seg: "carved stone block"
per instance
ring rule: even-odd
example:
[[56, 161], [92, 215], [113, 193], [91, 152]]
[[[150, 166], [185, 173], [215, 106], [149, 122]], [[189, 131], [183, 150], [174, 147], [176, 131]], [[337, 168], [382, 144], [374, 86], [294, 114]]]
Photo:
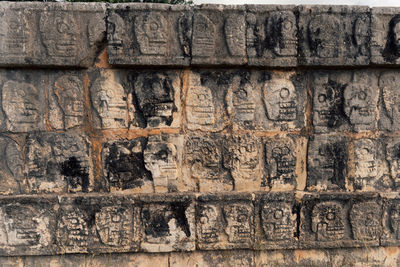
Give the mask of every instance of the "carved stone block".
[[105, 36], [105, 4], [99, 3], [89, 3], [77, 5], [71, 5], [63, 3], [43, 4], [45, 3], [7, 3], [3, 2], [0, 7], [0, 37], [0, 58], [1, 56], [0, 65], [7, 66], [21, 66], [25, 65], [52, 66], [73, 66], [86, 67], [91, 66], [93, 62], [101, 42]]
[[130, 114], [133, 113], [133, 121], [132, 122], [133, 126], [144, 128], [173, 127], [179, 127], [181, 118], [181, 101], [180, 97], [181, 91], [181, 86], [180, 71], [142, 71], [132, 71], [128, 72], [128, 87], [131, 91], [132, 97], [129, 104], [130, 110]]
[[[111, 191], [127, 190], [135, 192], [146, 192], [148, 193], [153, 192], [153, 180], [151, 172], [146, 167], [144, 151], [148, 142], [146, 138], [142, 137], [127, 141], [123, 140], [119, 141], [110, 141], [104, 144], [102, 152], [103, 175], [108, 189]], [[150, 167], [150, 163], [148, 163], [148, 167]]]
[[370, 9], [366, 6], [299, 6], [299, 64], [304, 65], [368, 65], [370, 60], [370, 48], [369, 44], [370, 38]]
[[348, 172], [347, 162], [349, 156], [348, 147], [348, 143], [344, 137], [332, 135], [316, 135], [311, 137], [308, 143], [307, 170], [307, 179], [306, 186], [307, 190], [344, 190], [346, 183], [346, 176]]
[[35, 133], [27, 136], [26, 141], [26, 148], [25, 155], [27, 167], [27, 177], [30, 190], [30, 193], [59, 193], [82, 192], [87, 192], [91, 191], [93, 183], [93, 164], [91, 160], [91, 149], [90, 144], [87, 138], [81, 134], [65, 133]]
[[254, 255], [253, 251], [249, 250], [224, 250], [220, 251], [197, 251], [189, 253], [172, 253], [169, 257], [171, 266], [188, 266], [192, 267], [196, 265], [206, 267], [253, 267], [257, 266], [254, 261]]
[[45, 74], [41, 71], [1, 71], [0, 74], [1, 99], [0, 126], [0, 131], [19, 132], [30, 132], [45, 129], [45, 112], [46, 106], [42, 103], [45, 103], [45, 85], [46, 81]]
[[380, 219], [381, 217], [381, 203], [375, 194], [321, 194], [319, 195], [304, 195], [301, 205], [300, 232], [300, 245], [302, 248], [315, 247], [321, 248], [378, 246], [381, 229]]
[[84, 122], [86, 112], [85, 103], [85, 97], [83, 76], [83, 72], [61, 72], [50, 76], [49, 82], [48, 103], [49, 122], [53, 129], [62, 130], [72, 129], [81, 127]]
[[[388, 165], [390, 166], [390, 162], [394, 162], [393, 159], [385, 161], [384, 159], [382, 143], [377, 139], [363, 138], [361, 139], [352, 140], [352, 146], [353, 156], [351, 161], [349, 164], [353, 170], [349, 176], [350, 180], [352, 181], [353, 189], [364, 191], [389, 190], [394, 187], [394, 180], [390, 177]], [[387, 147], [388, 151], [387, 156], [393, 155], [393, 147]]]
[[19, 142], [9, 137], [0, 134], [0, 195], [22, 194], [27, 192], [28, 188], [25, 176], [25, 162], [23, 156], [23, 150]]
[[298, 244], [297, 221], [297, 215], [296, 201], [293, 193], [269, 193], [267, 194], [260, 194], [256, 196], [257, 206], [255, 218], [256, 222], [256, 240], [255, 249], [285, 249], [296, 248]]
[[97, 129], [113, 129], [128, 128], [131, 119], [128, 113], [129, 101], [131, 99], [131, 95], [127, 87], [124, 72], [110, 71], [103, 70], [101, 71], [95, 71], [91, 73], [90, 95], [90, 99], [92, 107], [92, 115], [94, 127]]
[[55, 253], [54, 241], [55, 223], [56, 215], [55, 209], [56, 199], [43, 198], [39, 199], [26, 198], [10, 199], [4, 198], [0, 200], [0, 253], [2, 256], [23, 255], [46, 255]]
[[208, 4], [194, 7], [193, 24], [192, 47], [192, 56], [191, 65], [213, 65], [217, 64], [242, 65], [247, 62], [246, 49], [246, 19], [244, 6], [213, 5]]
[[159, 195], [147, 196], [143, 195], [143, 204], [141, 212], [142, 231], [143, 240], [141, 244], [141, 250], [148, 252], [190, 251], [195, 250], [195, 209], [192, 197], [190, 196], [176, 195], [171, 196]]
[[372, 7], [371, 26], [371, 59], [372, 63], [383, 65], [395, 65], [400, 63], [400, 44], [399, 40], [400, 30], [400, 24], [399, 26], [400, 19], [399, 12], [400, 14], [400, 9], [395, 7]]
[[207, 195], [199, 196], [196, 207], [196, 222], [197, 246], [199, 249], [210, 250], [244, 248], [252, 248], [254, 237], [254, 208], [251, 201], [251, 196], [248, 194], [226, 194], [224, 195]]
[[261, 142], [257, 137], [249, 135], [232, 135], [224, 139], [223, 162], [224, 168], [228, 170], [233, 181], [235, 191], [256, 191], [260, 188], [262, 172], [262, 153]]
[[118, 4], [109, 6], [107, 25], [107, 31], [109, 63], [117, 65], [167, 65], [188, 66], [190, 61], [192, 26], [192, 14], [190, 6], [176, 6], [160, 4]]
[[383, 232], [381, 239], [381, 244], [384, 246], [398, 246], [400, 243], [400, 200], [398, 194], [390, 196], [386, 196], [383, 200], [384, 203], [383, 208], [383, 215], [381, 216], [382, 220]]
[[285, 136], [281, 136], [264, 138], [263, 142], [264, 146], [265, 164], [264, 175], [262, 179], [261, 187], [269, 188], [275, 190], [280, 190], [284, 189], [288, 190], [292, 190], [296, 187], [298, 178], [305, 177], [305, 170], [302, 161], [302, 151], [304, 151], [306, 146], [306, 139], [293, 135], [287, 135]]
[[137, 251], [139, 247], [140, 237], [140, 207], [136, 205], [135, 201], [131, 199], [120, 197], [107, 197], [64, 197], [60, 198], [60, 206], [57, 223], [56, 235], [58, 248], [61, 253], [80, 253]]
[[206, 135], [187, 135], [185, 138], [185, 150], [184, 157], [185, 161], [184, 166], [185, 177], [189, 177], [197, 185], [200, 192], [230, 191], [233, 190], [233, 179], [228, 171], [224, 166], [224, 137], [219, 134], [210, 134]]
[[143, 155], [146, 169], [150, 171], [152, 175], [152, 179], [155, 192], [176, 192], [189, 191], [193, 186], [191, 181], [187, 181], [182, 176], [182, 154], [184, 143], [183, 136], [173, 135], [163, 135], [159, 136], [149, 136]]
[[253, 66], [271, 66], [288, 67], [297, 65], [297, 24], [295, 12], [295, 6], [254, 5], [247, 6], [246, 21], [247, 23], [246, 34], [248, 65]]
[[400, 72], [396, 71], [385, 71], [380, 73], [379, 80], [379, 87], [382, 97], [380, 108], [380, 117], [379, 126], [380, 130], [393, 131], [400, 131], [400, 107], [398, 104], [400, 100], [399, 81], [400, 83]]
[[385, 184], [387, 188], [390, 188], [396, 191], [399, 189], [400, 185], [400, 138], [396, 137], [391, 137], [393, 138], [385, 138], [384, 145], [385, 154], [385, 158], [389, 172], [387, 183]]

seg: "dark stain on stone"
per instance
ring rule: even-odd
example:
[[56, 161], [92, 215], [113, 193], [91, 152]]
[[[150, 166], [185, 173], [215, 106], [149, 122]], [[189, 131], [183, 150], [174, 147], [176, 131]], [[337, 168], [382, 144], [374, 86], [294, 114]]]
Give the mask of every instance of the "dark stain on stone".
[[70, 157], [69, 159], [61, 163], [61, 174], [66, 177], [66, 178], [68, 185], [72, 187], [72, 188], [76, 188], [80, 185], [82, 187], [82, 191], [84, 192], [88, 192], [89, 182], [89, 176], [85, 168], [81, 166], [81, 165], [77, 158], [75, 157]]
[[186, 210], [190, 204], [189, 202], [175, 202], [171, 203], [171, 208], [174, 216], [176, 220], [178, 225], [186, 235], [188, 237], [192, 236], [191, 235], [190, 228], [185, 212], [186, 212]]
[[156, 214], [150, 214], [150, 210], [144, 210], [142, 213], [143, 217], [147, 223], [145, 229], [145, 234], [148, 235], [155, 237], [155, 238], [169, 235], [170, 231], [167, 219], [164, 212], [159, 210], [154, 212]]

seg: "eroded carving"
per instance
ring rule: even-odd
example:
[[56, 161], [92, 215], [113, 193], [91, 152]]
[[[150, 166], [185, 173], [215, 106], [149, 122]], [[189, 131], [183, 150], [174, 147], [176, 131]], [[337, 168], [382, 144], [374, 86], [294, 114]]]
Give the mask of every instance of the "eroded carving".
[[62, 133], [40, 133], [29, 135], [27, 139], [27, 146], [26, 159], [28, 171], [28, 182], [33, 193], [44, 192], [77, 192], [79, 191], [88, 192], [91, 178], [92, 178], [89, 145], [85, 137], [79, 135]]
[[215, 50], [216, 44], [215, 45], [216, 28], [215, 24], [207, 16], [200, 14], [195, 14], [194, 17], [193, 40], [192, 43], [192, 55], [198, 57], [210, 57], [215, 54]]
[[263, 98], [267, 113], [268, 120], [282, 122], [293, 121], [297, 119], [297, 110], [298, 98], [296, 90], [292, 81], [285, 79], [277, 79], [279, 78], [268, 81], [263, 88]]
[[383, 99], [383, 108], [384, 114], [388, 117], [390, 121], [389, 125], [384, 125], [393, 130], [400, 130], [400, 92], [399, 88], [400, 80], [400, 76], [395, 72], [384, 72], [379, 79], [379, 86], [382, 91]]
[[78, 208], [68, 205], [62, 208], [60, 217], [59, 217], [57, 225], [57, 239], [60, 244], [69, 247], [78, 249], [86, 249], [89, 243], [89, 237], [90, 231], [87, 216]]
[[136, 37], [139, 47], [140, 52], [144, 55], [165, 55], [167, 51], [167, 31], [168, 23], [166, 19], [162, 14], [155, 12], [151, 12], [145, 15], [140, 15], [136, 17], [134, 26]]
[[319, 241], [327, 241], [340, 240], [344, 238], [345, 232], [345, 216], [343, 208], [341, 204], [337, 202], [331, 201], [322, 202], [315, 205], [312, 211], [311, 217], [312, 223], [312, 230], [316, 235], [316, 239]]
[[396, 138], [392, 138], [394, 139], [388, 139], [386, 143], [386, 150], [385, 157], [388, 163], [390, 171], [390, 175], [392, 179], [393, 183], [393, 188], [396, 189], [400, 186], [400, 140]]
[[280, 240], [289, 240], [293, 239], [296, 231], [296, 215], [293, 214], [291, 204], [283, 202], [269, 202], [262, 205], [261, 214], [261, 221], [263, 230], [267, 240], [271, 240], [275, 241]]
[[392, 205], [391, 206], [389, 212], [389, 224], [390, 230], [393, 235], [395, 239], [400, 240], [400, 204], [396, 203]]
[[293, 139], [287, 137], [283, 137], [285, 138], [280, 138], [269, 140], [265, 143], [265, 158], [267, 174], [267, 181], [269, 186], [279, 185], [294, 185], [296, 177], [296, 163], [297, 159], [296, 154], [296, 144]]
[[267, 24], [268, 29], [270, 34], [269, 39], [270, 44], [269, 45], [272, 49], [276, 56], [297, 56], [297, 39], [296, 35], [297, 33], [296, 18], [293, 12], [289, 11], [277, 11], [275, 12], [271, 12]]
[[29, 56], [31, 48], [30, 40], [31, 36], [31, 29], [28, 22], [28, 15], [32, 15], [22, 10], [7, 10], [7, 14], [1, 19], [0, 24], [0, 42], [1, 54], [3, 54], [7, 57], [11, 57], [16, 58]]
[[239, 14], [232, 14], [226, 18], [225, 22], [224, 31], [228, 50], [231, 56], [246, 56], [246, 40], [245, 36], [246, 32], [246, 28], [245, 17]]
[[41, 113], [39, 106], [41, 105], [39, 99], [39, 92], [33, 85], [24, 82], [8, 81], [3, 85], [2, 92], [2, 105], [6, 120], [7, 128], [11, 131], [20, 131], [24, 132], [29, 131], [36, 130], [40, 127]]
[[19, 144], [10, 138], [4, 136], [0, 136], [0, 194], [13, 194], [24, 193], [25, 189], [24, 166], [24, 161], [22, 156], [22, 152]]
[[107, 33], [108, 49], [108, 53], [110, 57], [119, 57], [124, 55], [126, 45], [126, 41], [128, 37], [127, 32], [125, 21], [117, 14], [113, 12], [113, 13], [108, 16], [107, 25]]
[[338, 36], [341, 36], [339, 29], [340, 22], [338, 18], [333, 15], [325, 14], [317, 14], [312, 17], [308, 25], [308, 33], [307, 31], [309, 41], [310, 51], [315, 56], [322, 58], [331, 58], [338, 57], [339, 49], [339, 40]]
[[79, 30], [76, 19], [71, 12], [66, 12], [44, 11], [41, 16], [39, 26], [41, 36], [48, 56], [66, 58], [71, 57], [71, 58], [77, 55], [78, 41], [78, 34]]
[[[52, 126], [58, 129], [68, 129], [76, 127], [81, 126], [83, 122], [84, 112], [83, 87], [83, 83], [78, 77], [71, 75], [64, 75], [57, 79], [55, 82], [53, 90], [55, 103], [50, 103], [50, 121], [52, 122]], [[52, 105], [57, 105], [53, 110]], [[57, 110], [57, 106], [60, 110]]]
[[129, 141], [118, 141], [106, 143], [103, 150], [104, 175], [109, 185], [110, 190], [122, 190], [139, 188], [149, 183], [151, 184], [152, 178], [151, 174], [145, 167], [144, 156], [143, 152], [147, 143], [146, 138], [139, 138]]
[[217, 206], [209, 204], [205, 205], [197, 206], [197, 237], [200, 243], [217, 243], [219, 240], [221, 224], [222, 223], [220, 217], [221, 213]]
[[228, 236], [228, 241], [234, 243], [244, 243], [251, 242], [253, 236], [252, 231], [252, 217], [253, 219], [252, 208], [247, 204], [242, 204], [237, 203], [224, 206], [223, 210], [227, 224], [225, 228], [225, 231]]
[[368, 139], [361, 139], [353, 141], [354, 147], [355, 172], [355, 178], [354, 185], [355, 189], [363, 189], [368, 186], [373, 186], [378, 174], [377, 157], [377, 148], [374, 140]]
[[105, 129], [110, 128], [125, 128], [128, 126], [127, 117], [127, 95], [124, 89], [120, 83], [113, 81], [109, 75], [104, 75], [106, 76], [97, 78], [91, 88], [91, 98], [92, 104], [96, 112], [96, 118], [98, 122], [95, 120], [96, 127]]
[[361, 202], [353, 205], [349, 216], [352, 227], [353, 237], [358, 240], [377, 240], [380, 238], [382, 230], [381, 225], [381, 219], [382, 213], [380, 205], [374, 202]]
[[125, 207], [109, 206], [105, 206], [107, 207], [102, 207], [100, 211], [95, 214], [95, 219], [96, 229], [100, 239], [101, 243], [111, 246], [125, 246], [130, 244], [133, 237], [134, 229], [136, 223], [133, 218], [133, 210]]
[[389, 62], [395, 62], [400, 56], [400, 15], [395, 15], [389, 22], [389, 26], [386, 43], [385, 47], [382, 52], [382, 55], [385, 60]]

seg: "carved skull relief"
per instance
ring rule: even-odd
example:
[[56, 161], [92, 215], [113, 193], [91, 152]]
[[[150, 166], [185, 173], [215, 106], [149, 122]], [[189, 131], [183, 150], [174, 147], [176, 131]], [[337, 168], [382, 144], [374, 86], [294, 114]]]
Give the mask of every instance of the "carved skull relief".
[[246, 24], [244, 15], [232, 14], [226, 19], [224, 29], [227, 44], [229, 52], [232, 56], [246, 56], [246, 42], [245, 44], [246, 38], [245, 39], [246, 30], [245, 26]]
[[108, 16], [107, 27], [108, 50], [109, 56], [113, 56], [117, 57], [118, 56], [122, 56], [124, 53], [124, 49], [125, 43], [127, 39], [127, 33], [125, 21], [118, 15], [119, 14], [113, 13]]
[[219, 221], [220, 212], [216, 206], [212, 205], [203, 205], [199, 207], [199, 210], [197, 228], [198, 237], [202, 243], [215, 243], [219, 241], [220, 219]]
[[354, 141], [354, 150], [355, 170], [355, 174], [356, 178], [355, 183], [356, 188], [362, 188], [371, 183], [369, 180], [375, 179], [378, 173], [378, 168], [376, 160], [376, 155], [377, 151], [376, 149], [376, 145], [373, 140], [369, 139], [360, 139]]
[[274, 43], [272, 44], [274, 53], [279, 56], [297, 56], [297, 41], [296, 34], [297, 30], [296, 23], [296, 18], [293, 12], [289, 11], [277, 11], [275, 12], [271, 12], [270, 17], [268, 21], [268, 27], [272, 36]]
[[359, 240], [374, 240], [379, 239], [381, 232], [380, 220], [381, 218], [381, 206], [374, 202], [360, 202], [362, 203], [357, 203], [353, 205], [350, 214], [350, 220], [354, 237]]
[[351, 124], [357, 127], [360, 126], [367, 126], [372, 124], [375, 120], [375, 113], [374, 109], [376, 106], [376, 104], [371, 87], [365, 84], [357, 83], [353, 83], [353, 85], [345, 88], [344, 93], [344, 111], [349, 119]]
[[252, 210], [250, 206], [245, 204], [241, 204], [235, 203], [237, 204], [232, 204], [225, 206], [223, 210], [226, 218], [227, 224], [225, 231], [228, 236], [229, 242], [236, 243], [241, 243], [250, 241], [252, 236], [251, 222], [252, 214]]
[[290, 80], [284, 79], [272, 79], [264, 85], [263, 90], [263, 97], [268, 119], [274, 121], [294, 121], [297, 117], [297, 93], [295, 88], [293, 84]]
[[140, 52], [144, 55], [165, 55], [167, 51], [167, 33], [168, 23], [166, 19], [162, 14], [155, 12], [150, 12], [150, 13], [136, 17], [135, 22], [135, 32], [139, 46]]
[[316, 233], [316, 237], [318, 241], [326, 241], [339, 240], [344, 238], [345, 228], [345, 217], [342, 205], [337, 202], [329, 201], [327, 202], [322, 202], [315, 205], [312, 211], [311, 219], [312, 221], [312, 231]]
[[268, 240], [288, 240], [293, 239], [296, 228], [296, 224], [295, 217], [292, 212], [292, 209], [290, 203], [280, 202], [272, 202], [268, 203], [265, 203], [262, 207], [261, 213], [262, 225], [265, 235]]
[[321, 58], [333, 58], [338, 56], [338, 51], [339, 47], [338, 38], [340, 35], [339, 28], [340, 22], [337, 18], [332, 15], [325, 14], [321, 15], [317, 15], [313, 16], [309, 23], [308, 28], [308, 32], [311, 52], [317, 54], [315, 55]]

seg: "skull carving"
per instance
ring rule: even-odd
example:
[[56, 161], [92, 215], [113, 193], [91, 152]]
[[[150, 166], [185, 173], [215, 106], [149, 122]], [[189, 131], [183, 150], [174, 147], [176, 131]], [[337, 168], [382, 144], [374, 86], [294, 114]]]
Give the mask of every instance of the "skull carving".
[[237, 15], [231, 15], [226, 19], [224, 28], [225, 32], [226, 39], [227, 45], [229, 52], [232, 56], [246, 56], [246, 45], [245, 41], [246, 41], [245, 35], [246, 35], [245, 19], [244, 15], [235, 14]]
[[30, 84], [21, 82], [13, 81], [9, 81], [4, 84], [2, 91], [2, 106], [8, 122], [10, 123], [10, 128], [14, 128], [18, 130], [37, 129], [40, 118], [39, 105], [39, 98], [38, 91], [35, 87]]
[[311, 217], [312, 223], [312, 231], [316, 233], [316, 237], [318, 241], [325, 241], [340, 240], [344, 238], [345, 231], [344, 220], [344, 213], [342, 205], [337, 202], [329, 201], [316, 204], [313, 209]]
[[297, 117], [297, 94], [295, 88], [293, 84], [290, 80], [284, 79], [273, 79], [266, 83], [263, 88], [263, 93], [264, 103], [266, 108], [267, 114], [268, 119], [274, 121], [294, 121]]
[[310, 21], [308, 27], [308, 33], [310, 45], [310, 51], [318, 57], [323, 58], [333, 58], [338, 56], [339, 41], [340, 34], [339, 29], [340, 21], [332, 15], [324, 14], [322, 15], [315, 15]]
[[115, 246], [127, 245], [131, 234], [132, 214], [128, 209], [120, 207], [102, 207], [100, 211], [95, 214], [96, 225], [96, 229], [99, 235], [101, 242], [106, 245]]
[[278, 11], [276, 12], [272, 12], [268, 21], [268, 27], [271, 33], [272, 38], [273, 42], [271, 45], [275, 54], [279, 56], [297, 56], [297, 45], [296, 30], [297, 32], [296, 23], [296, 18], [293, 12], [287, 11]]
[[154, 12], [150, 12], [149, 14], [145, 15], [138, 16], [135, 20], [135, 32], [136, 34], [140, 52], [144, 55], [165, 55], [167, 51], [167, 43], [168, 23], [166, 19], [162, 14]]
[[242, 122], [246, 125], [251, 124], [254, 120], [255, 116], [256, 100], [255, 89], [250, 81], [246, 80], [245, 81], [241, 80], [240, 76], [235, 76], [227, 93], [226, 100], [228, 107], [228, 113], [232, 115], [235, 121]]
[[197, 13], [194, 15], [193, 32], [192, 51], [192, 55], [198, 57], [212, 57], [215, 53], [215, 49], [216, 43], [215, 45], [216, 28], [215, 24], [207, 17], [201, 14]]
[[108, 16], [107, 29], [108, 51], [110, 57], [115, 56], [120, 56], [124, 54], [124, 50], [125, 42], [127, 39], [127, 34], [125, 21], [117, 14], [113, 13]]
[[356, 188], [360, 189], [366, 186], [372, 180], [376, 177], [378, 173], [376, 159], [376, 146], [372, 139], [360, 139], [354, 141], [355, 170], [355, 174], [356, 178], [355, 185]]
[[199, 210], [197, 228], [197, 235], [201, 242], [206, 243], [215, 243], [219, 241], [219, 233], [220, 223], [221, 223], [219, 219], [220, 213], [217, 207], [213, 205], [203, 205], [199, 206]]
[[250, 179], [254, 177], [256, 172], [259, 168], [259, 144], [256, 139], [253, 139], [248, 136], [237, 136], [232, 138], [232, 143], [228, 144], [228, 151], [227, 162], [224, 163], [225, 166], [231, 170], [232, 177], [236, 180], [245, 179]]
[[266, 161], [268, 168], [268, 176], [271, 184], [275, 184], [277, 183], [281, 184], [292, 183], [295, 176], [296, 165], [295, 146], [294, 142], [289, 138], [285, 138], [281, 140], [274, 140], [265, 144], [266, 156]]
[[82, 91], [83, 85], [79, 78], [74, 76], [68, 76], [66, 75], [59, 78], [55, 83], [55, 88], [54, 92], [57, 98], [57, 101], [62, 111], [64, 119], [64, 128], [67, 129], [75, 127], [81, 125], [83, 118], [84, 105], [83, 104], [83, 93]]
[[394, 72], [386, 72], [381, 75], [379, 81], [379, 87], [381, 88], [383, 96], [384, 111], [388, 117], [391, 121], [394, 130], [400, 129], [400, 92], [399, 88], [400, 82], [400, 77]]
[[76, 22], [76, 18], [69, 12], [44, 12], [40, 20], [40, 30], [42, 37], [43, 43], [47, 49], [47, 53], [49, 56], [62, 57], [71, 57], [75, 56], [78, 48], [77, 35], [78, 29]]
[[122, 85], [109, 79], [98, 78], [93, 86], [93, 90], [91, 96], [92, 103], [97, 113], [100, 120], [100, 124], [101, 128], [112, 128], [127, 127], [127, 104], [125, 100], [126, 96], [124, 89]]
[[289, 203], [281, 202], [270, 202], [263, 205], [261, 212], [262, 226], [267, 239], [270, 240], [288, 240], [293, 239], [296, 230], [295, 215], [293, 215], [291, 206]]
[[366, 85], [364, 85], [356, 82], [351, 86], [346, 87], [344, 91], [344, 111], [346, 115], [349, 119], [351, 124], [356, 127], [362, 127], [369, 126], [374, 123], [375, 119], [375, 113], [374, 108], [376, 107], [376, 103], [371, 88]]
[[400, 240], [400, 204], [398, 203], [391, 205], [391, 207], [389, 213], [389, 223], [391, 231], [396, 239]]
[[88, 243], [89, 231], [88, 225], [82, 212], [72, 207], [66, 207], [62, 214], [62, 215], [58, 224], [59, 231], [60, 236], [60, 241], [62, 240], [63, 244], [70, 246], [86, 247]]
[[241, 204], [231, 204], [224, 207], [224, 212], [227, 224], [225, 231], [228, 236], [228, 240], [233, 243], [237, 243], [250, 242], [252, 234], [251, 224], [252, 210], [249, 205]]
[[201, 85], [200, 76], [195, 74], [193, 74], [190, 86], [187, 92], [186, 101], [186, 114], [188, 125], [189, 127], [213, 125], [215, 121], [215, 110], [213, 100], [213, 96], [210, 88], [205, 87]]
[[390, 172], [391, 176], [394, 181], [395, 185], [397, 188], [400, 184], [400, 140], [394, 139], [388, 142], [386, 146], [386, 160], [388, 161], [390, 168]]
[[222, 153], [221, 149], [215, 140], [210, 138], [198, 137], [192, 137], [186, 142], [186, 146], [188, 151], [187, 159], [191, 165], [191, 174], [192, 178], [203, 179], [219, 179], [221, 178], [220, 174], [221, 170]]
[[9, 9], [6, 15], [2, 17], [2, 19], [0, 22], [0, 46], [2, 53], [16, 57], [22, 57], [27, 55], [29, 51], [29, 39], [31, 31], [27, 20], [27, 15], [24, 11], [20, 10], [13, 10]]
[[354, 23], [354, 28], [353, 33], [355, 42], [358, 48], [358, 51], [360, 55], [367, 56], [369, 53], [367, 46], [370, 37], [369, 34], [369, 17], [366, 15], [362, 15], [358, 17]]
[[352, 227], [353, 235], [355, 239], [362, 240], [376, 240], [380, 237], [381, 229], [380, 223], [381, 215], [381, 206], [374, 202], [363, 202], [361, 203], [357, 203], [353, 205], [350, 214], [350, 220]]

